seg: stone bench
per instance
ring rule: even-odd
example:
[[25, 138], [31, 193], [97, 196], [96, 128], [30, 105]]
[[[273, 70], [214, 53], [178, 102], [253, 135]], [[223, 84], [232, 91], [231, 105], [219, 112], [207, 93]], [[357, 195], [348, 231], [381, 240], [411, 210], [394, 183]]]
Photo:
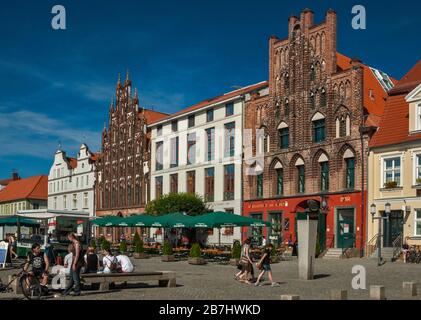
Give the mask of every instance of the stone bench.
[[108, 291], [111, 283], [120, 283], [133, 282], [138, 283], [148, 281], [158, 281], [158, 285], [161, 287], [176, 287], [176, 276], [175, 272], [165, 271], [161, 272], [140, 272], [128, 273], [88, 274], [81, 274], [81, 280], [86, 284], [100, 284], [99, 291]]

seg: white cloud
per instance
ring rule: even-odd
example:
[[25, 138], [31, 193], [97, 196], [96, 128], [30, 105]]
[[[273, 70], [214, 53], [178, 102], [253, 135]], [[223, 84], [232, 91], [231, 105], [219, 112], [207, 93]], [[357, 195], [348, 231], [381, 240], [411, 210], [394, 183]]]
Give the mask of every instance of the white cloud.
[[157, 91], [150, 91], [148, 92], [140, 92], [140, 105], [148, 109], [152, 108], [156, 111], [165, 112], [169, 113], [183, 109], [186, 107], [185, 102], [185, 94], [166, 94], [165, 92]]
[[66, 151], [71, 152], [78, 149], [81, 143], [84, 142], [94, 151], [99, 149], [100, 141], [100, 132], [96, 132], [89, 129], [80, 128], [75, 124], [70, 124], [65, 121], [52, 118], [44, 114], [22, 110], [9, 113], [0, 113], [0, 156], [29, 156], [46, 159], [50, 159], [56, 150], [60, 141]]
[[110, 102], [113, 97], [114, 99], [115, 92], [115, 88], [111, 86], [94, 84], [95, 83], [79, 83], [72, 86], [66, 86], [69, 88], [76, 88], [77, 91], [79, 91], [87, 98], [94, 101], [105, 102]]

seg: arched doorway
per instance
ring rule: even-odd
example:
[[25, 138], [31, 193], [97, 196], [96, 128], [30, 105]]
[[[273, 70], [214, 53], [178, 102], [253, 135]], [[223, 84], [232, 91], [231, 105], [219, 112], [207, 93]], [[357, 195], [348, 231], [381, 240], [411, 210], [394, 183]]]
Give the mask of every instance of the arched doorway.
[[[319, 209], [318, 220], [318, 225], [317, 240], [319, 248], [319, 252], [323, 252], [326, 248], [326, 214]], [[304, 200], [297, 205], [295, 209], [295, 216], [296, 214], [295, 223], [295, 229], [294, 227], [295, 238], [299, 242], [297, 231], [297, 220], [304, 215], [307, 215], [309, 211], [308, 200]], [[316, 202], [320, 209], [320, 201], [313, 199], [312, 200]]]

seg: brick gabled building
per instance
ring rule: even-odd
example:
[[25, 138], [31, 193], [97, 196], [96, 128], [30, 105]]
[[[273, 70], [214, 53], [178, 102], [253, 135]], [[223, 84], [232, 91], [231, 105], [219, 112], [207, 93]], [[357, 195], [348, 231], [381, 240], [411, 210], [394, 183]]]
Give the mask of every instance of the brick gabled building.
[[[96, 216], [125, 216], [143, 213], [149, 196], [150, 140], [150, 133], [147, 128], [147, 124], [168, 116], [167, 114], [145, 109], [139, 107], [139, 100], [137, 90], [133, 95], [131, 82], [128, 76], [124, 83], [118, 80], [116, 91], [116, 101], [110, 107], [108, 128], [104, 128], [102, 135], [102, 143], [101, 154], [97, 162], [96, 177]], [[120, 230], [106, 230], [101, 228], [100, 233], [115, 239], [119, 237]], [[125, 230], [128, 236], [134, 230]]]
[[[275, 225], [265, 233], [271, 242], [279, 243], [296, 240], [295, 215], [306, 210], [308, 200], [315, 200], [321, 208], [319, 228], [319, 243], [321, 248], [362, 248], [365, 236], [363, 198], [366, 191], [366, 172], [368, 142], [383, 112], [388, 90], [393, 87], [393, 80], [382, 72], [365, 65], [357, 59], [351, 59], [337, 52], [337, 14], [332, 10], [327, 11], [325, 22], [315, 25], [313, 12], [306, 8], [300, 18], [293, 16], [289, 18], [287, 38], [282, 39], [272, 36], [269, 41], [269, 94], [264, 96], [255, 95], [245, 106], [245, 129], [252, 130], [252, 146], [244, 146], [249, 150], [244, 161], [244, 202], [243, 211], [245, 215], [272, 221]], [[255, 229], [245, 236], [261, 237], [263, 230]]]

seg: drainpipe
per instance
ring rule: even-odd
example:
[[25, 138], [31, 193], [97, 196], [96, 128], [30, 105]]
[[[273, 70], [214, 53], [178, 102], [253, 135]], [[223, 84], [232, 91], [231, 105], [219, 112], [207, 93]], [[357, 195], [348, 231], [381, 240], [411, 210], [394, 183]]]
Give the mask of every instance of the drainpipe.
[[361, 259], [364, 255], [364, 238], [363, 234], [364, 230], [364, 218], [363, 220], [365, 213], [365, 199], [364, 195], [365, 189], [364, 183], [365, 184], [365, 158], [364, 137], [364, 127], [362, 127], [361, 134], [362, 161], [361, 172], [362, 181], [361, 206], [361, 216], [360, 237], [361, 238], [360, 245], [360, 257]]
[[[241, 185], [240, 200], [240, 213], [242, 217], [243, 215], [243, 210], [244, 208], [243, 203], [244, 199], [243, 192], [243, 184], [244, 164], [244, 131], [245, 111], [245, 94], [241, 94], [242, 104], [242, 112], [241, 119], [242, 117], [241, 126], [241, 145], [242, 147], [241, 152], [242, 150], [241, 157], [241, 164], [240, 166], [241, 170], [240, 187]], [[241, 227], [240, 238], [240, 243], [244, 242], [243, 241], [243, 233], [244, 227]]]

